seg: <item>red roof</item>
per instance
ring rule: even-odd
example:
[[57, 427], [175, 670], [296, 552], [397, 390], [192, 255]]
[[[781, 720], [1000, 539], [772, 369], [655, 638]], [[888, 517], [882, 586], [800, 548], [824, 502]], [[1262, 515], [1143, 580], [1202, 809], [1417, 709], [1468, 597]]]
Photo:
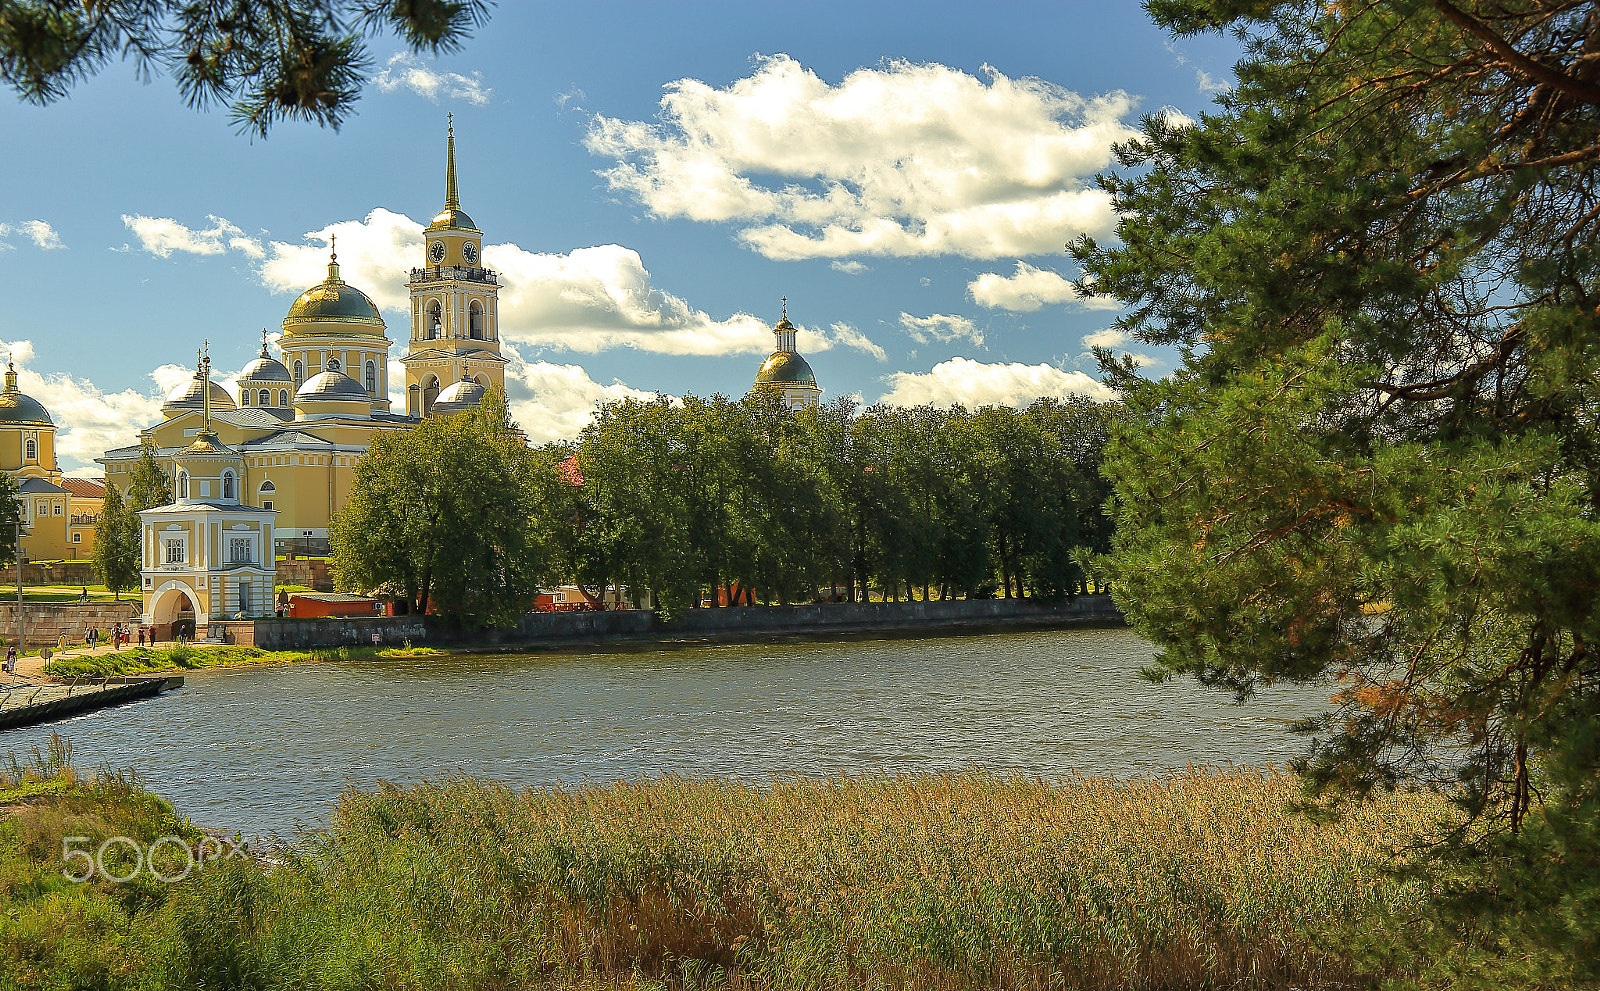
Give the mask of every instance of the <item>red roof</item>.
[[584, 486], [584, 479], [580, 472], [576, 455], [572, 455], [558, 465], [558, 470], [566, 483], [576, 487]]
[[103, 480], [98, 480], [64, 477], [59, 482], [60, 486], [73, 495], [83, 498], [102, 498], [106, 495]]

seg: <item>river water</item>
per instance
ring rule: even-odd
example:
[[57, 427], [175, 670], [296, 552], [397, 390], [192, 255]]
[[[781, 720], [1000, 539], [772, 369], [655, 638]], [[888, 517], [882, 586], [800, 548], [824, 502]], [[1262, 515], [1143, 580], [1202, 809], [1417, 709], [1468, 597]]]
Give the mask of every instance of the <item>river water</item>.
[[1136, 677], [1154, 649], [1129, 630], [1053, 631], [970, 637], [682, 647], [305, 664], [189, 672], [184, 689], [48, 726], [0, 733], [0, 753], [28, 754], [56, 728], [71, 741], [79, 768], [131, 768], [199, 825], [256, 834], [318, 825], [346, 786], [465, 773], [531, 785], [677, 774], [720, 775], [759, 781], [785, 774], [821, 775], [871, 771], [902, 773], [979, 767], [1056, 777], [1076, 772], [1127, 776], [1195, 764], [1282, 764], [1306, 745], [1284, 725], [1320, 710], [1328, 693], [1324, 687], [1275, 687], [1242, 706], [1187, 679], [1152, 686]]

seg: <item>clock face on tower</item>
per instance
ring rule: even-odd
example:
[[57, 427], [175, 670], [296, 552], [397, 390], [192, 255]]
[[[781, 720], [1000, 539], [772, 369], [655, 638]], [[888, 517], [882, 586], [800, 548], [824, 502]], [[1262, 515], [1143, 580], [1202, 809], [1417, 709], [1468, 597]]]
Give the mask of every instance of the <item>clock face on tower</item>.
[[428, 255], [431, 261], [437, 264], [441, 263], [445, 255], [446, 248], [443, 240], [436, 240], [430, 245]]
[[475, 265], [478, 255], [478, 250], [475, 243], [468, 241], [462, 246], [462, 256], [468, 265]]

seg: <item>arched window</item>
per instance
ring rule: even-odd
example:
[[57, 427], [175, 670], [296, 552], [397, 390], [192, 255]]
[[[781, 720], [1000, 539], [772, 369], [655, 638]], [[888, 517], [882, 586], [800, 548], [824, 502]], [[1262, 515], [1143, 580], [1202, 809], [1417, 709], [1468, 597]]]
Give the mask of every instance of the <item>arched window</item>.
[[294, 379], [297, 385], [303, 380], [303, 364], [301, 360], [296, 360], [294, 366]]
[[342, 366], [340, 360], [335, 357], [330, 357], [328, 361], [327, 370], [334, 372], [338, 372], [342, 371]]
[[376, 377], [376, 367], [374, 362], [369, 360], [365, 365], [365, 387], [369, 393], [375, 393], [377, 380]]
[[436, 398], [441, 390], [438, 379], [430, 374], [423, 383], [422, 404], [421, 414], [425, 416], [429, 413]]
[[264, 480], [258, 488], [258, 493], [265, 494], [270, 494], [275, 492], [275, 486], [273, 482], [269, 480]]
[[251, 396], [250, 389], [241, 389], [240, 399], [241, 397], [241, 405], [245, 405], [247, 406], [251, 404]]
[[26, 460], [30, 462], [37, 461], [37, 441], [30, 439], [26, 441]]
[[271, 391], [266, 389], [260, 389], [258, 395], [258, 405], [263, 406], [267, 406], [271, 405]]
[[286, 407], [288, 406], [288, 395], [287, 390], [279, 390], [279, 398], [278, 405]]
[[436, 339], [442, 336], [442, 313], [440, 303], [436, 301], [432, 303], [426, 323], [427, 327], [426, 338], [431, 339]]
[[222, 497], [225, 499], [231, 499], [235, 498], [234, 489], [234, 474], [230, 471], [224, 471], [222, 479]]
[[180, 470], [178, 477], [179, 498], [189, 498], [189, 477], [186, 472]]
[[480, 302], [475, 301], [471, 304], [469, 316], [469, 335], [471, 339], [484, 340], [484, 314]]

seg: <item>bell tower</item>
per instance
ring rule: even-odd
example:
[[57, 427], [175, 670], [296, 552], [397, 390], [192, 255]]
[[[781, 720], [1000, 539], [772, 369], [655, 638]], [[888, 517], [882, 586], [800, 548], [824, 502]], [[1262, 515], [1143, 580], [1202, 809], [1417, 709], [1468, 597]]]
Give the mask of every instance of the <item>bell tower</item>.
[[452, 114], [448, 128], [444, 208], [425, 230], [422, 265], [412, 269], [408, 283], [412, 308], [412, 327], [408, 350], [401, 360], [406, 370], [406, 414], [414, 417], [427, 416], [439, 391], [465, 379], [504, 391], [504, 369], [507, 359], [502, 356], [498, 323], [498, 274], [482, 266], [482, 232], [461, 208], [458, 190]]

